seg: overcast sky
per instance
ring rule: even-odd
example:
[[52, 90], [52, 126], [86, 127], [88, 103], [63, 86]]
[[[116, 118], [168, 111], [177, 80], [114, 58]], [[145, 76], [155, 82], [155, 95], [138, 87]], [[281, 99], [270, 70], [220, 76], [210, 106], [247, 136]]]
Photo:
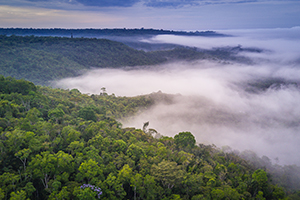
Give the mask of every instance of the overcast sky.
[[300, 0], [0, 0], [0, 27], [45, 28], [149, 28], [179, 30], [205, 30], [234, 29], [277, 28], [290, 28], [300, 25]]

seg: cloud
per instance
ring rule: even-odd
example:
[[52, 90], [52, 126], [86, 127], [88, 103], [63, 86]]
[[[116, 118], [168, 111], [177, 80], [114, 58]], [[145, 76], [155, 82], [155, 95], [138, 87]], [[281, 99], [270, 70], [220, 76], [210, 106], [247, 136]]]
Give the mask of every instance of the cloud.
[[145, 2], [145, 5], [149, 7], [168, 7], [175, 8], [177, 7], [189, 5], [189, 6], [198, 5], [200, 4], [200, 2], [196, 0], [186, 0], [182, 1], [178, 0], [149, 0]]
[[263, 2], [267, 2], [264, 0], [182, 0], [145, 0], [145, 5], [151, 7], [159, 7], [176, 8], [186, 6], [198, 6], [213, 5], [232, 4], [241, 4], [248, 3]]
[[64, 79], [56, 83], [58, 86], [68, 88], [78, 88], [81, 92], [99, 94], [101, 87], [106, 87], [108, 93], [114, 93], [118, 96], [131, 96], [154, 93], [160, 90], [165, 93], [175, 94], [172, 103], [159, 102], [151, 108], [130, 119], [123, 120], [124, 126], [142, 128], [143, 122], [150, 121], [150, 127], [155, 129], [163, 135], [173, 136], [182, 131], [191, 131], [199, 143], [215, 144], [219, 147], [229, 144], [233, 149], [244, 150], [249, 149], [257, 152], [260, 156], [265, 155], [273, 159], [278, 157], [281, 164], [300, 164], [299, 152], [300, 132], [300, 63], [296, 61], [297, 55], [299, 59], [299, 27], [289, 29], [263, 30], [229, 30], [223, 32], [230, 33], [235, 37], [219, 38], [181, 37], [168, 36], [156, 37], [151, 41], [160, 42], [168, 42], [190, 45], [204, 46], [208, 49], [217, 47], [216, 43], [222, 46], [241, 45], [247, 47], [256, 47], [265, 49], [264, 53], [243, 54], [250, 57], [257, 62], [250, 65], [231, 62], [227, 64], [209, 61], [175, 62], [149, 68], [121, 69], [100, 69], [91, 71], [79, 77]]
[[300, 31], [300, 27], [295, 27], [293, 28], [261, 29], [257, 29], [225, 30], [220, 30], [216, 32], [232, 35], [232, 37], [214, 37], [210, 38], [204, 37], [189, 37], [170, 35], [159, 35], [147, 40], [143, 40], [144, 42], [155, 43], [167, 43], [183, 45], [192, 47], [196, 47], [202, 49], [208, 49], [221, 47], [236, 46], [240, 45], [246, 48], [258, 48], [266, 50], [264, 54], [250, 53], [244, 54], [251, 57], [255, 58], [261, 62], [263, 58], [265, 60], [270, 60], [278, 62], [283, 63], [294, 61], [300, 58], [299, 52], [300, 50], [299, 46], [300, 38], [299, 39]]
[[[5, 27], [9, 27], [28, 28], [28, 23], [29, 24], [34, 24], [34, 26], [29, 25], [29, 27], [50, 28], [76, 28], [79, 26], [88, 27], [92, 27], [96, 24], [102, 24], [108, 26], [116, 21], [121, 21], [120, 17], [108, 14], [102, 13], [79, 12], [73, 11], [68, 11], [56, 9], [50, 9], [42, 8], [38, 9], [32, 8], [22, 7], [0, 6], [0, 10], [1, 26]], [[72, 20], [76, 20], [76, 24], [70, 23]]]
[[39, 8], [50, 9], [69, 10], [77, 10], [81, 8], [82, 10], [82, 6], [78, 5], [78, 3], [73, 0], [16, 0], [6, 1], [0, 0], [0, 5], [4, 6], [8, 6], [17, 8], [30, 9], [35, 9]]
[[[40, 7], [40, 6], [44, 7], [53, 8], [53, 6], [62, 4], [71, 5], [80, 4], [85, 6], [94, 7], [130, 7], [140, 2], [144, 5], [148, 7], [161, 8], [167, 7], [168, 8], [175, 8], [185, 6], [192, 6], [222, 4], [239, 4], [257, 2], [270, 2], [267, 0], [125, 0], [127, 1], [121, 0], [100, 0], [102, 1], [96, 0], [9, 0], [11, 1], [0, 0], [0, 5], [8, 5], [13, 6], [20, 5], [18, 6], [24, 5], [28, 5]], [[69, 9], [66, 6], [65, 9]], [[277, 0], [280, 2], [281, 0]]]
[[125, 0], [127, 1], [121, 0], [100, 0], [102, 1], [96, 0], [77, 0], [77, 2], [82, 4], [86, 6], [91, 6], [108, 7], [128, 7], [132, 6], [137, 3], [141, 1], [142, 0]]
[[[0, 0], [0, 5], [21, 6], [31, 6], [49, 8], [56, 8], [61, 7], [61, 9], [65, 9], [67, 10], [79, 8], [80, 4], [82, 9], [83, 9], [82, 5], [88, 7], [130, 7], [137, 3], [141, 1], [142, 0], [125, 0], [127, 1], [119, 0], [100, 0], [102, 1], [96, 0], [16, 0], [6, 1]], [[89, 8], [84, 8], [87, 9]]]
[[[182, 131], [191, 131], [195, 136], [198, 143], [215, 144], [219, 147], [228, 145], [235, 149], [242, 150], [250, 149], [261, 155], [266, 155], [273, 159], [278, 157], [283, 164], [300, 164], [298, 155], [300, 138], [299, 132], [300, 128], [300, 105], [299, 101], [300, 91], [294, 84], [282, 84], [278, 87], [271, 88], [267, 90], [253, 93], [247, 90], [247, 83], [253, 83], [259, 79], [263, 80], [278, 77], [288, 80], [286, 76], [280, 74], [281, 69], [276, 69], [276, 65], [256, 65], [252, 66], [233, 64], [225, 64], [203, 61], [193, 63], [171, 63], [163, 66], [159, 66], [160, 70], [142, 69], [129, 70], [115, 69], [104, 69], [94, 70], [80, 77], [61, 80], [58, 84], [61, 87], [76, 88], [85, 93], [94, 93], [99, 94], [101, 87], [106, 87], [108, 93], [114, 93], [119, 96], [133, 96], [160, 91], [171, 94], [182, 94], [175, 96], [172, 103], [158, 103], [152, 108], [132, 118], [122, 121], [125, 127], [132, 127], [141, 128], [144, 122], [150, 121], [150, 127], [155, 129], [163, 135], [173, 136]], [[299, 69], [285, 66], [293, 74], [299, 74]], [[298, 75], [296, 80], [300, 83], [300, 79]]]
[[[207, 29], [209, 30], [235, 28], [259, 28], [263, 27], [267, 28], [288, 27], [299, 25], [300, 16], [299, 15], [299, 2], [295, 1], [284, 1], [280, 0], [276, 1], [262, 0], [253, 2], [237, 0], [186, 0], [182, 1], [176, 0], [127, 0], [129, 1], [114, 0], [110, 1], [106, 0], [97, 1], [93, 0], [44, 0], [0, 0], [0, 5], [17, 8], [30, 9], [36, 9], [35, 13], [42, 9], [49, 9], [74, 12], [78, 12], [78, 15], [84, 15], [85, 19], [89, 18], [92, 23], [82, 24], [77, 22], [77, 18], [70, 19], [66, 28], [128, 28], [136, 28], [140, 27], [151, 28], [177, 30], [200, 30]], [[45, 26], [55, 28], [62, 27], [60, 21], [50, 15], [44, 23], [40, 18], [39, 23], [44, 25], [41, 26], [36, 23], [36, 19], [32, 19], [31, 23], [29, 19], [24, 23], [19, 23], [12, 20], [6, 27], [26, 27], [40, 28]], [[113, 19], [117, 18], [120, 20], [108, 23], [99, 23], [95, 17], [96, 13], [100, 13], [110, 15]], [[51, 20], [51, 26], [47, 23]], [[5, 27], [2, 23], [1, 27]], [[11, 15], [7, 15], [6, 18]], [[20, 18], [20, 21], [24, 20]]]

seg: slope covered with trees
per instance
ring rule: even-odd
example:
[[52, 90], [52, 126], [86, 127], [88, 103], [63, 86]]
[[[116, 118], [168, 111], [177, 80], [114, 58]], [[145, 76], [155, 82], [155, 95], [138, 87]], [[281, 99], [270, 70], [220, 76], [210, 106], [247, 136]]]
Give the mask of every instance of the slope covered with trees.
[[[229, 199], [233, 200], [246, 199], [285, 199], [287, 195], [284, 189], [273, 184], [269, 175], [262, 169], [255, 168], [246, 161], [232, 153], [222, 151], [211, 145], [196, 144], [194, 136], [189, 132], [181, 132], [173, 137], [160, 136], [153, 130], [147, 129], [147, 123], [142, 129], [124, 128], [116, 119], [132, 115], [141, 110], [149, 108], [156, 101], [159, 94], [134, 97], [117, 97], [113, 95], [107, 95], [103, 88], [101, 94], [88, 96], [75, 89], [71, 90], [52, 89], [47, 87], [36, 86], [29, 82], [1, 76], [0, 81], [1, 88], [0, 95], [0, 199], [138, 199], [204, 199], [222, 200]], [[299, 193], [290, 194], [290, 199], [299, 199]]]
[[21, 28], [0, 28], [0, 34], [5, 35], [20, 35], [22, 36], [27, 35], [60, 36], [71, 37], [69, 36], [84, 37], [90, 37], [113, 36], [142, 36], [165, 35], [170, 35], [170, 34], [174, 35], [195, 36], [204, 36], [208, 37], [221, 36], [226, 36], [228, 35], [221, 34], [214, 31], [203, 31], [199, 32], [199, 31], [192, 32], [167, 30], [159, 29], [143, 29], [145, 28], [137, 29], [125, 29], [127, 28], [121, 29], [116, 28], [114, 29], [62, 29], [58, 28], [48, 29], [43, 29]]
[[108, 67], [112, 68], [124, 66], [151, 65], [163, 62], [164, 58], [154, 57], [142, 51], [135, 50], [121, 43], [103, 39], [66, 38], [54, 37], [39, 37], [29, 36], [25, 37], [13, 36], [0, 36], [0, 49], [1, 53], [0, 58], [0, 74], [7, 76], [12, 76], [19, 79], [23, 78], [32, 81], [37, 84], [45, 84], [49, 81], [66, 77], [75, 76], [83, 72], [83, 70], [93, 68], [103, 68]]
[[51, 81], [63, 78], [76, 76], [81, 74], [85, 71], [92, 68], [116, 68], [138, 66], [154, 65], [177, 60], [190, 60], [205, 59], [222, 60], [226, 59], [241, 62], [251, 62], [246, 58], [237, 56], [237, 52], [226, 49], [221, 49], [214, 51], [200, 51], [195, 48], [178, 47], [170, 50], [147, 52], [131, 48], [122, 43], [105, 39], [85, 38], [52, 37], [20, 36], [10, 36], [0, 35], [0, 73], [6, 77], [11, 76], [20, 79], [22, 78], [33, 82], [40, 85], [49, 85]]

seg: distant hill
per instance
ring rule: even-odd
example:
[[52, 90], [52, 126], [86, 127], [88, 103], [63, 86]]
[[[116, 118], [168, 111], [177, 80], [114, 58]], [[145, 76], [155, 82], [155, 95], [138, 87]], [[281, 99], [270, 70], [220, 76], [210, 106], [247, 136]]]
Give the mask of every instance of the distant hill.
[[147, 51], [134, 49], [122, 43], [105, 39], [87, 38], [54, 37], [34, 36], [20, 36], [12, 35], [10, 36], [0, 35], [0, 74], [7, 76], [11, 76], [19, 79], [23, 78], [39, 85], [49, 85], [49, 81], [56, 80], [67, 77], [71, 77], [79, 75], [88, 69], [97, 68], [115, 68], [139, 66], [155, 65], [168, 62], [180, 60], [188, 60], [186, 61], [201, 59], [224, 60], [228, 60], [240, 62], [252, 62], [244, 57], [237, 56], [238, 51], [243, 50], [230, 49], [202, 50], [196, 48], [192, 48], [180, 46], [170, 46], [170, 49], [166, 49], [161, 51]]
[[71, 38], [53, 37], [40, 37], [28, 36], [24, 37], [14, 36], [0, 36], [0, 67], [0, 74], [7, 76], [12, 76], [19, 79], [22, 78], [29, 80], [37, 84], [47, 84], [47, 81], [58, 79], [70, 76], [75, 76], [83, 72], [82, 70], [93, 68], [103, 68], [107, 67], [114, 68], [124, 66], [152, 65], [164, 62], [166, 60], [161, 57], [155, 57], [155, 55], [145, 53], [144, 51], [139, 51], [129, 47], [121, 43], [104, 39]]
[[4, 35], [11, 36], [9, 35], [26, 36], [47, 36], [58, 37], [81, 38], [90, 38], [107, 39], [115, 41], [121, 42], [133, 48], [140, 50], [150, 51], [163, 50], [167, 50], [181, 46], [179, 45], [163, 43], [151, 43], [143, 41], [143, 40], [159, 35], [171, 35], [190, 36], [213, 37], [225, 37], [230, 36], [224, 34], [218, 33], [214, 31], [178, 31], [158, 29], [143, 29], [145, 28], [137, 29], [120, 29], [116, 28], [112, 29], [63, 29], [59, 28], [45, 29], [21, 28], [0, 28], [0, 35]]
[[175, 35], [198, 36], [205, 36], [209, 37], [218, 36], [226, 36], [226, 35], [218, 33], [214, 31], [189, 31], [191, 32], [183, 31], [178, 31], [158, 29], [143, 29], [145, 28], [137, 29], [116, 29], [118, 28], [112, 29], [62, 29], [58, 28], [48, 29], [43, 29], [21, 28], [0, 28], [0, 35], [19, 35], [23, 36], [28, 35], [45, 36], [49, 36], [82, 37], [86, 37], [90, 38], [93, 37], [97, 38], [103, 36], [130, 36], [163, 35], [170, 34]]

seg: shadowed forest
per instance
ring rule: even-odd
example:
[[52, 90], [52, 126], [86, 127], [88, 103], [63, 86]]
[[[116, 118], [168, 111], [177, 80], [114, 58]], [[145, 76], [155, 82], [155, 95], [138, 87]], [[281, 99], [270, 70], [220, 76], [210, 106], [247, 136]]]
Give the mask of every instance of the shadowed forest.
[[[251, 62], [247, 58], [236, 55], [237, 51], [233, 49], [219, 49], [215, 51], [200, 51], [194, 48], [190, 48], [177, 45], [175, 48], [158, 51], [154, 51], [146, 52], [142, 50], [137, 50], [122, 43], [105, 39], [100, 39], [55, 37], [17, 36], [14, 35], [10, 36], [1, 35], [0, 38], [0, 51], [1, 49], [0, 62], [1, 66], [0, 73], [5, 76], [11, 76], [20, 79], [22, 78], [33, 82], [40, 85], [49, 85], [51, 81], [83, 74], [87, 69], [104, 68], [117, 68], [139, 66], [147, 66], [165, 63], [169, 61], [180, 60], [214, 59], [217, 60], [236, 60], [242, 62]], [[162, 48], [171, 48], [163, 46]]]

